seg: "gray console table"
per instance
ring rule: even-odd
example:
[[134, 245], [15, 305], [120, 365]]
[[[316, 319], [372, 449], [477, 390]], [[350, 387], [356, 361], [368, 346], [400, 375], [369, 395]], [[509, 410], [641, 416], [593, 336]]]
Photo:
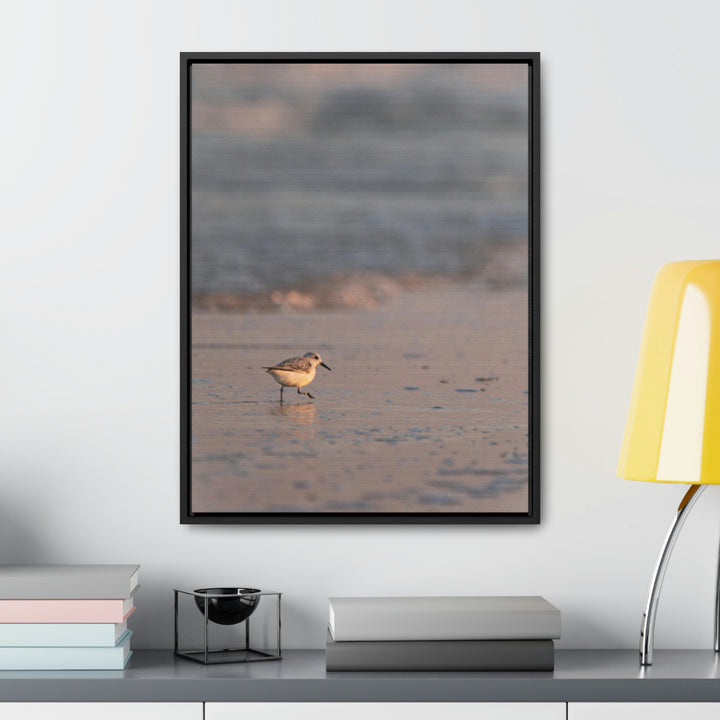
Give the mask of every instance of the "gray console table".
[[391, 672], [325, 673], [324, 651], [288, 650], [280, 661], [245, 664], [205, 666], [175, 658], [170, 651], [137, 650], [125, 671], [63, 672], [0, 672], [0, 702], [106, 702], [199, 703], [288, 702], [419, 702], [532, 703], [677, 702], [681, 703], [720, 702], [720, 669], [717, 656], [711, 651], [657, 651], [652, 667], [640, 669], [637, 651], [590, 651], [560, 650], [556, 652], [556, 670], [548, 673], [442, 672]]

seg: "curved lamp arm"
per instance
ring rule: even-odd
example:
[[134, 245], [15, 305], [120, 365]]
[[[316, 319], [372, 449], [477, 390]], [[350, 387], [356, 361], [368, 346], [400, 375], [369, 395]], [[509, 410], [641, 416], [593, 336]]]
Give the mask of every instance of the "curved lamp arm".
[[[652, 665], [654, 629], [658, 602], [665, 573], [675, 542], [684, 522], [692, 507], [707, 485], [690, 485], [683, 498], [670, 525], [664, 542], [659, 553], [649, 590], [641, 627], [640, 642], [640, 657], [641, 665], [645, 666]], [[720, 597], [716, 597], [716, 602], [720, 604]], [[718, 631], [716, 623], [716, 645]]]

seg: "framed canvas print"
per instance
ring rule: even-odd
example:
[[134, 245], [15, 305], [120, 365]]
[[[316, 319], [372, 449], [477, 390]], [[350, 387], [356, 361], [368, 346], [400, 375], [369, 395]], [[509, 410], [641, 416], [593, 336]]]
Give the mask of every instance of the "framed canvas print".
[[539, 53], [352, 54], [182, 53], [181, 59], [181, 523], [539, 523], [539, 211], [540, 187]]

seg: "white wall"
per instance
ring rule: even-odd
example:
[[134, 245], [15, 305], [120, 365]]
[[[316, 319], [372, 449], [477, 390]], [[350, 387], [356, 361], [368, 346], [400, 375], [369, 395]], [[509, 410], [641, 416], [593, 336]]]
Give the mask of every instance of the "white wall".
[[[660, 265], [670, 260], [720, 256], [718, 227], [720, 75], [715, 47], [720, 12], [706, 0], [640, 2], [636, 0], [443, 0], [285, 1], [4, 0], [0, 13], [0, 447], [0, 562], [141, 562], [143, 570], [134, 623], [136, 648], [172, 646], [172, 589], [238, 582], [284, 591], [284, 636], [286, 647], [323, 647], [328, 594], [543, 594], [563, 610], [563, 647], [635, 647], [647, 583], [660, 541], [684, 487], [617, 481], [614, 473], [651, 280]], [[180, 526], [178, 522], [178, 292], [178, 52], [185, 50], [541, 51], [543, 66], [543, 523], [535, 527], [268, 527]], [[656, 647], [710, 647], [719, 493], [708, 490], [686, 525], [668, 574], [657, 626]]]

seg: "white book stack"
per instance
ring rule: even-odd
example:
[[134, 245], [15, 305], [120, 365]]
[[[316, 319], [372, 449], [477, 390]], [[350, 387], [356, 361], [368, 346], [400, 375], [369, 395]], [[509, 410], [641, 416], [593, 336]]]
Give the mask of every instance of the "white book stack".
[[132, 654], [127, 620], [134, 610], [134, 595], [138, 587], [138, 565], [89, 565], [11, 566], [0, 566], [0, 670], [121, 670], [126, 666]]
[[560, 637], [560, 611], [540, 596], [501, 596], [497, 597], [360, 597], [330, 598], [326, 663], [328, 671], [395, 670], [519, 670], [549, 671], [554, 668], [554, 640]]

